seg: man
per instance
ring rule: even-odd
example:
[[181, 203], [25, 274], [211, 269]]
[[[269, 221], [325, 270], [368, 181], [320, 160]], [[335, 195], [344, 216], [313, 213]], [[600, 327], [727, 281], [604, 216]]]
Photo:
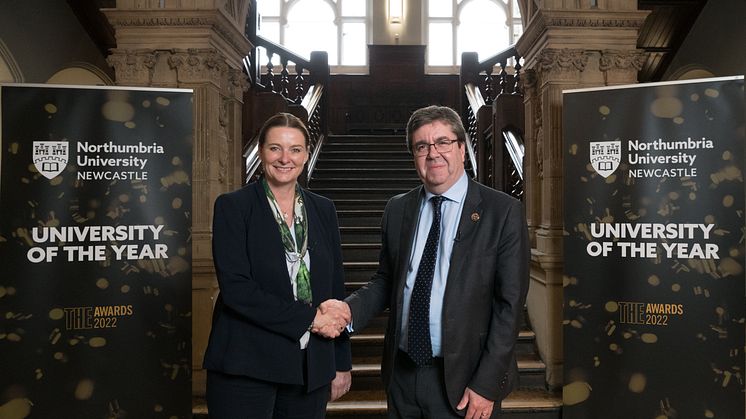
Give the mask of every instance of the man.
[[[529, 247], [525, 219], [520, 201], [468, 179], [464, 169], [466, 134], [458, 114], [450, 108], [431, 106], [415, 111], [407, 124], [407, 145], [414, 158], [414, 163], [423, 185], [389, 200], [382, 221], [382, 244], [378, 270], [369, 283], [347, 298], [354, 330], [362, 330], [372, 318], [385, 308], [390, 310], [384, 348], [382, 374], [388, 397], [389, 418], [441, 418], [446, 417], [497, 418], [501, 401], [514, 388], [518, 373], [514, 350], [528, 286]], [[323, 303], [322, 310], [347, 310], [343, 303], [331, 300]]]

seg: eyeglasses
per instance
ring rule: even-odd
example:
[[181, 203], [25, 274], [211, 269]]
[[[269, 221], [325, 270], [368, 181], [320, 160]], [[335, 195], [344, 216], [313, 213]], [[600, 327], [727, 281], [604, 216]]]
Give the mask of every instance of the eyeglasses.
[[436, 140], [434, 143], [420, 142], [414, 144], [413, 152], [417, 157], [425, 156], [429, 153], [430, 147], [434, 147], [438, 153], [445, 153], [450, 152], [453, 148], [453, 144], [458, 142], [458, 140], [451, 140], [445, 138]]

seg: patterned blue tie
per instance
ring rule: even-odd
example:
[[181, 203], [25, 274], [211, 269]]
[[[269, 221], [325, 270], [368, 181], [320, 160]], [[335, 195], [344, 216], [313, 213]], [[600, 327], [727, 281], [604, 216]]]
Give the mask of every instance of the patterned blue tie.
[[429, 317], [431, 291], [440, 235], [441, 210], [442, 196], [433, 196], [430, 200], [433, 205], [433, 218], [418, 269], [413, 290], [410, 299], [408, 323], [408, 354], [418, 366], [424, 366], [432, 364], [432, 348], [430, 336]]

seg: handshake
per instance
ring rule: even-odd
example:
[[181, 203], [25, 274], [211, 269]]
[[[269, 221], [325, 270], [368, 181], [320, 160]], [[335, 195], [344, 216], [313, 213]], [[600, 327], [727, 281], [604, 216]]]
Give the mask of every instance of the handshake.
[[328, 338], [335, 338], [340, 335], [351, 321], [351, 312], [349, 306], [343, 301], [333, 299], [329, 299], [320, 304], [317, 311], [311, 327], [312, 332]]

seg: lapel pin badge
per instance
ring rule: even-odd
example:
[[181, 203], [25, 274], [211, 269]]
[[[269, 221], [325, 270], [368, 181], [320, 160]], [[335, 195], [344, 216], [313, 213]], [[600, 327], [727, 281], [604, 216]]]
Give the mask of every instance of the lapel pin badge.
[[474, 222], [478, 222], [480, 218], [480, 217], [479, 213], [475, 212], [471, 214], [471, 220]]

